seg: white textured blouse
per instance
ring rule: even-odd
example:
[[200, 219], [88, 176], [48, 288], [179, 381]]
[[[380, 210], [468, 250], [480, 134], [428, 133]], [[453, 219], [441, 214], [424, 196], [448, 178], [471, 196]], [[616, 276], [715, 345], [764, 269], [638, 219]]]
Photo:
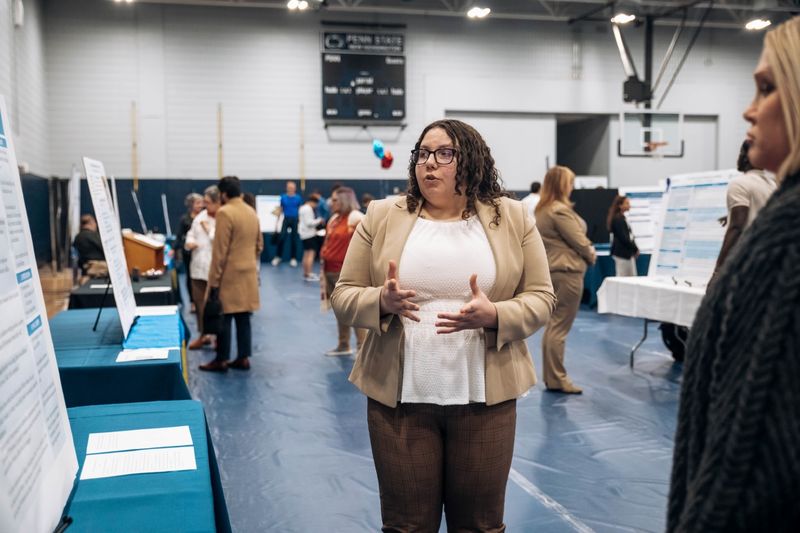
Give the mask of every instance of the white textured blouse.
[[436, 334], [437, 314], [442, 312], [457, 313], [472, 297], [469, 280], [473, 273], [477, 274], [477, 284], [484, 293], [488, 293], [495, 283], [496, 267], [492, 251], [484, 230], [476, 215], [467, 220], [442, 222], [418, 218], [406, 242], [399, 264], [398, 277], [401, 290], [416, 290], [416, 297], [412, 300], [420, 306], [418, 323], [401, 316], [404, 329], [404, 357], [402, 387], [400, 401], [406, 403], [429, 403], [441, 405], [463, 405], [472, 402], [485, 402], [485, 341], [483, 329], [467, 330], [446, 334]]
[[[198, 246], [192, 252], [190, 267], [190, 274], [192, 279], [203, 280], [207, 281], [212, 257], [213, 239], [214, 241], [216, 219], [208, 214], [207, 210], [203, 210], [194, 218], [190, 229], [187, 233], [185, 242], [188, 244], [195, 244]], [[205, 221], [205, 228], [202, 226]]]

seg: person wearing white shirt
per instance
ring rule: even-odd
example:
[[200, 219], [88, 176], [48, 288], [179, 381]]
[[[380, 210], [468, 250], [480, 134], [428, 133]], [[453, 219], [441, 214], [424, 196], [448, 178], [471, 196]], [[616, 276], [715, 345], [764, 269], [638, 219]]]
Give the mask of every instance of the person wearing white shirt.
[[206, 301], [207, 283], [212, 254], [212, 250], [216, 224], [215, 217], [217, 211], [221, 206], [220, 193], [217, 186], [209, 186], [204, 193], [206, 208], [195, 217], [190, 229], [187, 233], [184, 247], [192, 252], [192, 261], [190, 265], [191, 285], [193, 299], [196, 305], [197, 324], [199, 336], [189, 344], [189, 349], [199, 349], [211, 343], [210, 335], [203, 335], [203, 313]]
[[319, 205], [320, 197], [319, 193], [312, 193], [305, 202], [299, 209], [298, 234], [301, 240], [304, 251], [302, 261], [304, 281], [319, 281], [319, 277], [312, 272], [316, 251], [318, 226], [324, 221], [321, 217], [317, 217], [315, 212]]
[[539, 192], [541, 188], [541, 184], [538, 180], [531, 183], [530, 193], [520, 201], [526, 206], [528, 212], [531, 217], [534, 217], [534, 211], [540, 199], [540, 195]]

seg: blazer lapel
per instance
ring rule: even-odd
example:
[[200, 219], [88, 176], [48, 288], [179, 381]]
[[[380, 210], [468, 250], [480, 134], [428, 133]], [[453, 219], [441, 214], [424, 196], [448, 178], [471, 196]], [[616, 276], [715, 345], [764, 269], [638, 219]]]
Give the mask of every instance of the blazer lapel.
[[476, 209], [478, 217], [483, 227], [491, 248], [496, 267], [496, 277], [495, 282], [491, 290], [487, 295], [490, 300], [494, 302], [498, 295], [506, 294], [505, 285], [507, 281], [506, 277], [501, 277], [500, 272], [502, 271], [501, 264], [502, 253], [505, 249], [508, 243], [506, 233], [503, 229], [503, 221], [498, 225], [491, 224], [495, 216], [495, 211], [493, 206], [480, 202], [476, 202]]
[[385, 279], [388, 267], [388, 260], [392, 259], [396, 261], [398, 266], [398, 278], [402, 279], [399, 269], [400, 260], [405, 244], [412, 229], [418, 218], [422, 205], [422, 201], [420, 201], [414, 213], [408, 213], [406, 198], [402, 198], [395, 203], [390, 209], [387, 218], [387, 229], [382, 251], [381, 255], [385, 260], [387, 264], [382, 265], [381, 276], [381, 284]]

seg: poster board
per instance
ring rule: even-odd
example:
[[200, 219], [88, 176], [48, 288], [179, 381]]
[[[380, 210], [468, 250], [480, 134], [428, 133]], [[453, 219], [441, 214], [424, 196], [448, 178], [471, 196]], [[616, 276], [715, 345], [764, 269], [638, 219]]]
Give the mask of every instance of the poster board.
[[713, 273], [724, 236], [725, 229], [718, 220], [727, 215], [726, 194], [728, 184], [732, 178], [739, 174], [737, 170], [725, 170], [670, 176], [662, 206], [661, 225], [656, 242], [657, 246], [650, 264], [649, 276], [666, 277], [693, 286], [705, 286]]
[[68, 227], [69, 233], [68, 238], [70, 245], [80, 230], [80, 185], [81, 175], [77, 166], [73, 166], [71, 176], [68, 183]]
[[119, 221], [114, 209], [103, 163], [84, 156], [83, 162], [89, 190], [93, 205], [111, 281], [115, 300], [125, 339], [128, 335], [136, 316], [136, 305], [127, 263], [125, 257]]
[[662, 187], [620, 187], [619, 194], [628, 198], [631, 208], [625, 215], [641, 254], [652, 254], [655, 248], [655, 242], [659, 227], [664, 191]]
[[0, 188], [2, 195], [0, 206], [0, 305], [4, 311], [0, 315], [0, 446], [2, 467], [0, 471], [0, 531], [21, 531], [37, 533], [50, 533], [56, 528], [74, 483], [78, 465], [62, 390], [34, 252], [5, 102], [0, 95]]
[[280, 215], [275, 214], [276, 210], [280, 207], [280, 195], [258, 195], [256, 198], [256, 209], [259, 220], [261, 233], [273, 233], [280, 230], [278, 223]]

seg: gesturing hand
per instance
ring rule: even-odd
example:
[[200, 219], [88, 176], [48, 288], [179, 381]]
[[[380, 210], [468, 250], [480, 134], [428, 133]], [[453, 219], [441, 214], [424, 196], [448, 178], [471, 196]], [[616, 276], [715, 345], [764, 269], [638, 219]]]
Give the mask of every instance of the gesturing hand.
[[440, 313], [436, 316], [440, 320], [435, 323], [437, 334], [448, 334], [467, 329], [477, 329], [486, 327], [497, 328], [497, 311], [494, 305], [480, 289], [477, 284], [477, 274], [472, 274], [469, 281], [472, 294], [472, 299], [461, 308], [458, 313]]
[[418, 322], [420, 321], [419, 317], [411, 311], [419, 311], [419, 306], [408, 300], [416, 296], [415, 290], [401, 290], [397, 278], [397, 266], [395, 261], [390, 260], [387, 277], [381, 291], [380, 302], [380, 311], [382, 315], [387, 314], [397, 314]]

